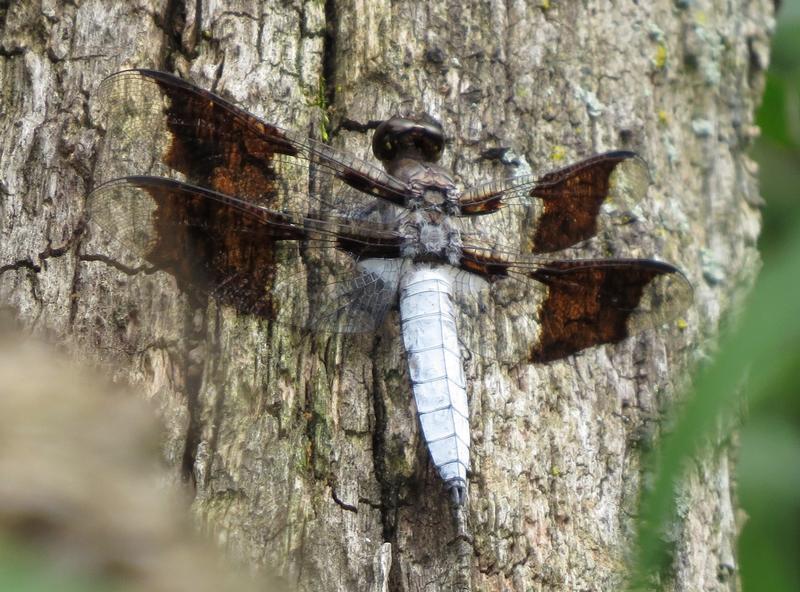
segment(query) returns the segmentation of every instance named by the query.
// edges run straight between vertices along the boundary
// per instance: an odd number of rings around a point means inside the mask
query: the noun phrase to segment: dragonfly
[[[552,363],[590,347],[619,342],[638,332],[674,321],[692,302],[692,287],[678,267],[654,259],[565,257],[591,243],[614,211],[630,212],[643,198],[651,181],[644,159],[630,151],[605,152],[541,175],[523,175],[462,188],[453,173],[439,163],[447,141],[440,123],[425,113],[392,117],[373,124],[372,153],[381,166],[353,157],[302,134],[283,129],[186,80],[164,72],[134,68],[113,74],[101,83],[95,98],[105,125],[102,155],[96,168],[98,183],[87,199],[88,218],[148,265],[171,274],[182,288],[237,311],[318,332],[361,334],[379,331],[388,317],[399,318],[409,378],[421,432],[430,460],[457,508],[466,502],[470,467],[470,419],[464,365],[466,351],[507,363]],[[498,339],[469,345],[460,337],[459,328],[492,314],[494,310],[510,321],[496,327]]]

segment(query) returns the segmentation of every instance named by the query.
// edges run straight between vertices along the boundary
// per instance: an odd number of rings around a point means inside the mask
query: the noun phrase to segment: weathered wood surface
[[[746,153],[756,131],[752,116],[762,89],[774,5],[765,1],[471,3],[306,2],[54,1],[20,1],[1,9],[0,300],[29,330],[67,344],[137,386],[159,409],[167,429],[162,451],[175,473],[197,482],[193,507],[199,520],[234,556],[254,565],[272,564],[301,590],[448,590],[470,583],[475,590],[619,590],[644,476],[639,459],[660,434],[660,417],[717,331],[718,322],[751,281],[758,266],[759,199],[753,164]],[[442,121],[451,136],[444,159],[467,184],[531,169],[541,171],[591,153],[614,148],[637,149],[651,164],[654,183],[635,223],[614,229],[593,243],[594,254],[653,256],[678,264],[695,284],[695,303],[684,323],[546,366],[500,367],[475,358],[468,366],[474,445],[474,472],[466,518],[473,540],[456,542],[448,505],[420,443],[396,322],[392,317],[378,337],[352,342],[317,340],[215,307],[194,312],[168,276],[143,273],[78,230],[101,135],[86,101],[103,76],[134,65],[176,71],[283,126],[320,136],[324,124],[321,97],[329,103],[331,143],[368,158],[369,135],[338,130],[343,118],[362,122],[402,111],[427,110]],[[663,587],[678,590],[735,590],[734,510],[729,452],[722,446],[692,466],[680,496],[680,516],[669,535],[675,544],[673,569]],[[500,317],[461,331],[481,331],[491,340]],[[489,148],[510,148],[502,161],[480,157]]]

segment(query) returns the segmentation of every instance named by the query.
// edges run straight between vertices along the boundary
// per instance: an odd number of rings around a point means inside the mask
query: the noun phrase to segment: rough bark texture
[[[753,112],[761,92],[773,9],[770,0],[469,2],[465,3],[188,1],[21,0],[1,9],[0,306],[10,308],[28,329],[67,343],[136,385],[157,404],[168,430],[162,449],[175,473],[196,482],[194,509],[199,520],[233,555],[248,563],[274,565],[300,590],[510,590],[617,590],[622,586],[640,490],[645,482],[640,455],[658,438],[660,413],[671,403],[727,310],[750,282],[757,267],[758,191],[747,150],[754,135]],[[634,148],[650,162],[654,182],[635,224],[613,229],[593,242],[594,254],[660,257],[683,268],[696,288],[683,328],[673,326],[550,365],[505,367],[474,359],[467,366],[474,438],[473,471],[467,517],[472,540],[457,542],[448,504],[420,442],[395,316],[374,339],[346,342],[311,338],[215,307],[193,312],[168,275],[143,273],[110,259],[78,231],[100,137],[87,100],[105,74],[133,66],[176,71],[283,126],[321,136],[323,97],[331,109],[332,144],[368,158],[369,135],[337,130],[343,117],[360,122],[425,109],[442,121],[451,138],[444,159],[467,184],[532,168],[539,172],[603,149]],[[736,585],[734,498],[728,449],[721,445],[692,466],[681,490],[672,569],[662,580],[665,590],[735,590]],[[460,330],[493,336],[494,318]],[[480,158],[485,149],[512,148],[503,160]]]

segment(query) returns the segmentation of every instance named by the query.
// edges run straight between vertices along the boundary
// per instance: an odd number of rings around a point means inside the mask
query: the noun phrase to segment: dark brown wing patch
[[[477,255],[469,249],[464,249],[460,261],[460,267],[464,270],[479,275],[488,282],[491,283],[508,276],[508,268],[507,264],[488,256]]]
[[[299,152],[277,128],[239,110],[213,94],[161,73],[151,73],[168,100],[165,111],[167,125],[171,131],[171,143],[164,159],[168,166],[185,174],[189,178],[218,192],[255,199],[264,204],[273,203],[276,177],[274,159],[276,154],[296,156]],[[186,132],[191,122],[191,133]]]
[[[566,357],[588,347],[606,343],[615,343],[643,330],[672,320],[688,307],[692,300],[692,287],[681,272],[671,264],[642,259],[596,260],[566,260],[531,262],[509,261],[497,255],[483,254],[473,249],[465,249],[461,264],[462,269],[479,274],[491,284],[518,286],[521,301],[506,312],[522,319],[536,318],[537,335],[528,353],[531,362],[547,362]]]
[[[89,215],[92,220],[133,253],[155,267],[173,275],[183,289],[198,288],[242,312],[273,318],[275,313],[269,290],[275,266],[275,240],[302,239],[306,232],[281,215],[169,179],[148,177],[130,177],[99,186],[89,197]]]
[[[597,231],[597,218],[602,204],[609,195],[611,174],[621,162],[638,161],[636,153],[619,151],[602,154],[543,176],[529,194],[533,197],[538,197],[544,200],[544,212],[537,223],[533,241],[533,253],[557,251],[595,235]]]
[[[281,187],[281,183],[296,181],[311,162],[351,187],[399,205],[405,204],[405,185],[379,169],[359,160],[336,152],[328,146],[279,128],[253,115],[220,97],[170,74],[148,70],[128,70],[112,75],[103,82],[97,94],[97,103],[103,111],[109,127],[106,140],[111,166],[117,156],[126,157],[136,152],[138,142],[154,144],[156,149],[147,150],[162,168],[150,167],[143,171],[141,167],[145,154],[139,158],[139,172],[168,177],[163,168],[181,173],[192,183],[275,209],[286,207],[282,201],[308,187]],[[123,172],[102,177],[106,179],[127,174]]]
[[[613,202],[626,209],[633,207],[645,193],[649,184],[649,173],[645,162],[633,152],[617,151],[601,154],[538,177],[522,177],[471,189],[465,192],[461,201],[461,213],[466,216],[487,214],[507,209],[524,208],[525,228],[531,228],[522,252],[537,254],[562,250],[597,234],[600,209],[604,202]],[[493,225],[491,218],[480,222]]]
[[[354,258],[399,256],[400,239],[391,231],[369,230],[364,223],[355,228],[343,223],[310,219],[284,212],[275,212],[231,197],[177,181],[158,177],[127,177],[101,185],[88,197],[89,218],[133,253],[155,267],[173,275],[184,290],[196,288],[243,313],[272,318],[277,316],[274,286],[277,244],[282,241],[299,241],[323,251],[345,250]]]
[[[616,343],[643,329],[670,320],[691,302],[691,287],[679,270],[671,265],[651,260],[615,260],[611,261],[560,261],[550,262],[528,273],[528,277],[547,285],[547,296],[540,311],[540,341],[531,349],[531,361],[547,362],[568,356],[585,348],[604,343]]]

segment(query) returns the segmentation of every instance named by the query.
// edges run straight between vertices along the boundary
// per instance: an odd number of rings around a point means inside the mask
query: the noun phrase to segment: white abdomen
[[[407,355],[411,382],[423,435],[429,450],[433,464],[452,493],[456,503],[463,504],[466,493],[470,438],[465,380],[456,326],[455,311],[452,298],[453,288],[452,282],[453,268],[442,265],[437,267],[415,266],[403,274],[400,284],[400,314],[403,338]]]

